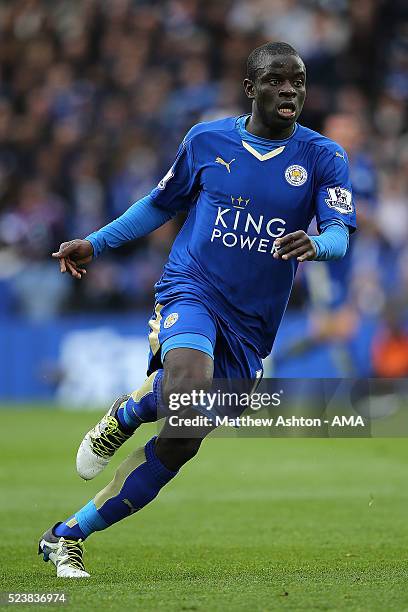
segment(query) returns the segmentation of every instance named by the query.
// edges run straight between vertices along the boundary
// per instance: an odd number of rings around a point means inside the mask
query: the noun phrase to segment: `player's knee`
[[[164,375],[162,391],[164,400],[168,402],[171,395],[186,393],[190,393],[193,389],[208,392],[211,387],[213,375],[213,361],[209,356],[202,352],[189,349],[176,349],[167,354],[164,366]]]
[[[156,454],[159,459],[168,469],[177,470],[196,455],[201,445],[202,439],[196,438],[163,438],[159,437],[156,442]]]

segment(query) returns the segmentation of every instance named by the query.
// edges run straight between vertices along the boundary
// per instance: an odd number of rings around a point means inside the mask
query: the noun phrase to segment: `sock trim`
[[[137,429],[143,422],[137,414],[131,409],[132,414],[130,416],[128,413],[128,404],[130,400],[135,401],[131,399],[133,398],[129,398],[123,408],[121,408],[122,412],[121,417],[122,415],[128,429],[133,430]]]
[[[80,527],[77,523],[72,527],[68,526],[67,522],[76,516],[74,515],[63,522],[59,522],[52,527],[52,532],[54,536],[59,538],[63,537],[67,539],[71,538],[76,540],[81,539],[85,539],[86,536]]]
[[[79,527],[86,537],[95,531],[99,531],[104,529],[108,527],[108,525],[99,513],[93,500],[92,500],[74,515],[78,523]]]

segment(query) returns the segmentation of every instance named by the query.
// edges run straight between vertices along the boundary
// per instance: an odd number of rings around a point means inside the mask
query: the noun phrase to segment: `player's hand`
[[[82,275],[86,274],[86,270],[82,266],[90,262],[93,256],[93,248],[91,242],[87,240],[76,239],[71,241],[62,243],[59,248],[58,252],[52,253],[52,257],[58,259],[61,273],[67,272],[75,278],[81,279]]]
[[[273,257],[277,259],[289,260],[291,258],[296,257],[298,262],[302,262],[308,260],[313,260],[316,256],[316,249],[314,243],[308,235],[303,230],[299,230],[292,233],[287,234],[275,240],[274,244],[277,250],[274,253]]]

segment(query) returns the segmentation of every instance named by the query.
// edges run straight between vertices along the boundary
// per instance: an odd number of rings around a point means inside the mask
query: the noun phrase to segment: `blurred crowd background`
[[[173,221],[146,238],[102,257],[90,267],[85,282],[76,282],[59,274],[50,254],[64,240],[84,236],[121,214],[129,205],[152,189],[172,164],[179,142],[194,122],[250,112],[242,87],[246,58],[253,48],[270,40],[284,40],[297,48],[308,68],[308,97],[300,122],[340,142],[349,153],[360,227],[347,260],[340,265],[306,264],[299,272],[288,315],[304,319],[302,337],[283,347],[279,359],[290,359],[328,341],[346,349],[369,319],[373,323],[369,337],[370,375],[408,376],[408,142],[407,119],[408,79],[408,5],[405,0],[250,0],[12,0],[0,2],[0,317],[20,317],[43,320],[81,312],[133,312],[150,310],[154,288],[181,220]],[[352,372],[353,351],[347,351],[345,372]]]

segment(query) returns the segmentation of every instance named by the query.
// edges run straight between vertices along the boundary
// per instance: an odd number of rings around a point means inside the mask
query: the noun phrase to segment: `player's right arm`
[[[107,225],[83,239],[75,239],[61,244],[58,251],[52,254],[53,258],[59,259],[61,273],[69,272],[73,277],[80,279],[86,272],[83,266],[99,255],[106,247],[116,248],[130,241],[146,235],[158,228],[176,215],[180,210],[186,210],[193,205],[198,188],[190,138],[187,136],[179,148],[175,162],[167,173],[151,193],[135,203],[122,215]]]

